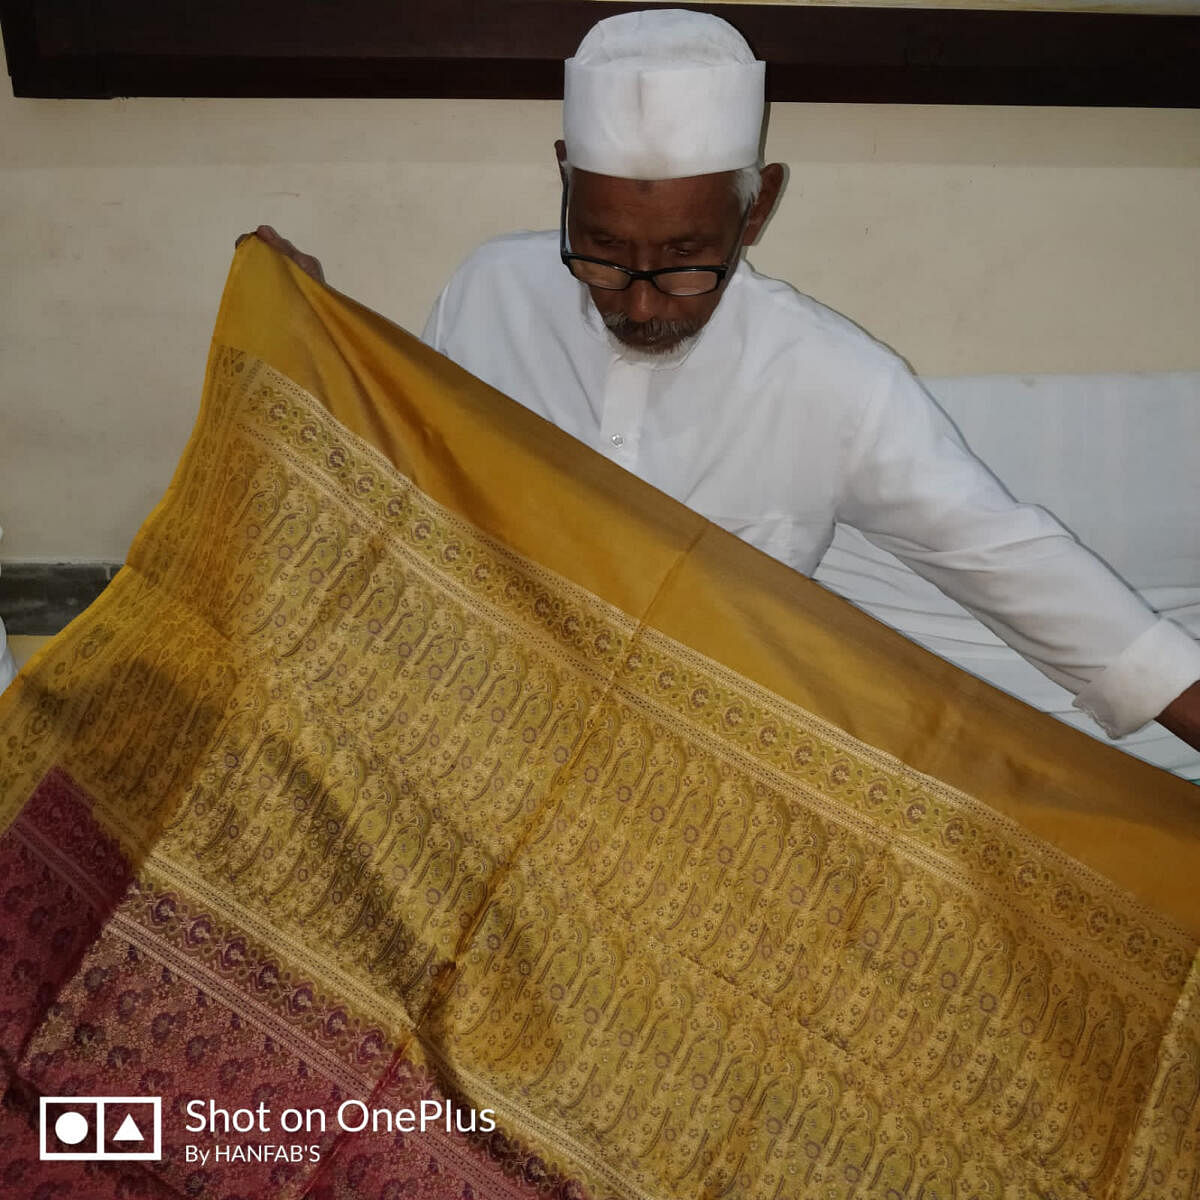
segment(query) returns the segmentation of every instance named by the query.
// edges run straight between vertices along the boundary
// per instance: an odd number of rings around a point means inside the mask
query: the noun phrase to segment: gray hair
[[[735,197],[740,211],[744,213],[757,199],[760,193],[762,184],[762,162],[732,171],[732,184]],[[573,167],[569,162],[563,161],[562,166],[569,184]]]
[[[758,199],[762,185],[762,162],[738,169],[734,172],[733,187],[740,209],[743,213]]]

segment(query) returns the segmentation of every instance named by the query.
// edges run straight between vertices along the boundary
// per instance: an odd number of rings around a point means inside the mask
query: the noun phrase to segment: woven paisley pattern
[[[427,494],[269,363],[231,346],[215,347],[202,419],[174,483],[103,600],[46,650],[0,711],[6,876],[0,968],[28,983],[9,998],[0,1028],[9,1080],[9,1183],[30,1193],[52,1170],[28,1152],[30,1093],[164,1094],[166,1156],[120,1185],[171,1194],[679,1197],[1180,1197],[1200,1195],[1200,1029],[1195,937],[991,808],[845,733],[502,543]],[[498,1131],[318,1138],[322,1163],[192,1169],[182,1161],[184,1101],[210,1095],[310,1108],[356,1097],[393,1107],[432,1095],[495,1111]]]

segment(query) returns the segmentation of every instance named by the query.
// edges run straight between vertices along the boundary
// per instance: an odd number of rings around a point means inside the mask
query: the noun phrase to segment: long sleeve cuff
[[[1178,625],[1166,618],[1162,618],[1138,637],[1076,696],[1074,705],[1094,718],[1111,737],[1120,737],[1133,732],[1155,718],[1186,689],[1200,678],[1200,644]]]

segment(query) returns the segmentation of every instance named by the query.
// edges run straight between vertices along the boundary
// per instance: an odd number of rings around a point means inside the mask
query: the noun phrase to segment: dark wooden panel
[[[49,635],[57,633],[92,603],[120,569],[120,563],[50,563],[9,561],[0,568],[0,615],[9,634]]]
[[[129,95],[210,96],[385,96],[549,98],[561,96],[561,63],[591,24],[602,16],[647,5],[600,5],[577,0],[242,0],[0,0],[0,15],[14,92],[23,96],[104,97]],[[728,7],[696,5],[734,20],[768,66],[768,93],[772,100],[1109,105],[1200,107],[1200,16],[758,5]]]

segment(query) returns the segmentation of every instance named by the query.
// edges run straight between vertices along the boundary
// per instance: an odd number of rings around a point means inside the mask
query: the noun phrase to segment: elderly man
[[[956,599],[1035,665],[1076,694],[1076,703],[1116,737],[1155,719],[1200,748],[1200,648],[1181,628],[1159,617],[1043,510],[1016,503],[973,456],[901,360],[846,319],[741,262],[742,248],[757,240],[783,185],[781,165],[758,166],[763,114],[763,69],[737,31],[716,17],[679,10],[655,10],[609,17],[592,28],[565,67],[564,140],[556,145],[564,191],[560,231],[500,237],[478,249],[449,281],[423,333],[428,344],[644,479],[768,553],[809,575],[830,544],[835,520],[852,524]],[[258,232],[316,274],[321,268],[266,229]]]

